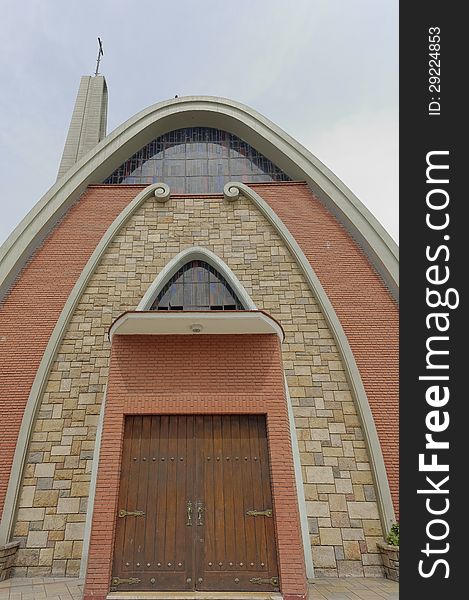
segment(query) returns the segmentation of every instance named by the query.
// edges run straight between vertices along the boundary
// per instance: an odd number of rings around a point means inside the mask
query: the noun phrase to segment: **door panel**
[[[220,416],[201,417],[197,424],[197,460],[203,464],[202,480],[197,480],[197,496],[204,502],[205,514],[204,525],[200,529],[197,556],[197,589],[204,590],[235,591],[278,590],[278,575],[275,545],[273,516],[257,515],[248,515],[247,511],[259,511],[272,510],[265,418],[256,415],[250,416],[224,415]]]
[[[113,566],[112,589],[120,591],[133,590],[193,590],[193,537],[190,527],[186,527],[186,502],[193,495],[194,447],[194,418],[190,416],[133,416],[126,418],[123,449],[121,482],[118,511],[123,510],[130,512],[141,511],[145,515],[117,517],[115,546]]]
[[[130,416],[126,417],[118,511],[124,515],[117,517],[112,584],[112,589],[121,591],[180,590],[258,591],[279,589],[273,515],[262,513],[272,507],[265,417],[255,415],[171,416]]]

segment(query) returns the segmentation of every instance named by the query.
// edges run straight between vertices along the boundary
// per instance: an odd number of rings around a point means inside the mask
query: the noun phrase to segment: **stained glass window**
[[[291,180],[285,173],[251,146],[233,134],[213,128],[193,127],[172,131],[157,138],[136,153],[124,163],[105,180],[104,184],[142,184],[146,185],[162,181],[168,184],[173,193],[221,193],[226,182],[234,180],[249,184],[258,182],[287,181]]]
[[[203,261],[194,260],[187,263],[180,269],[176,273],[161,290],[150,310],[243,310],[243,306],[234,291],[224,278],[214,267]]]

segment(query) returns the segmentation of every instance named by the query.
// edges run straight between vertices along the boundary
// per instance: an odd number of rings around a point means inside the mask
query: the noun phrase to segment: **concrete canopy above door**
[[[279,323],[264,311],[185,311],[137,311],[123,313],[112,325],[109,331],[109,337],[112,341],[113,335],[191,335],[256,334],[276,334],[282,343],[285,337],[283,329]]]

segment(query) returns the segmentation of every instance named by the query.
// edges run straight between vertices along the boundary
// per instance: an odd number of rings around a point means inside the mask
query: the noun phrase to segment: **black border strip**
[[[403,539],[400,548],[401,598],[415,598],[418,592],[426,600],[465,597],[467,593],[459,591],[465,583],[465,538],[469,529],[464,509],[468,502],[464,461],[468,455],[465,410],[469,401],[468,386],[464,375],[469,371],[468,354],[465,347],[469,329],[466,319],[468,236],[464,217],[469,200],[464,181],[468,168],[465,163],[467,154],[465,137],[468,130],[466,111],[467,68],[463,69],[462,57],[468,34],[462,12],[464,4],[428,0],[423,3],[401,3],[400,30],[400,124],[401,266],[401,520]],[[435,444],[432,448],[427,434]]]

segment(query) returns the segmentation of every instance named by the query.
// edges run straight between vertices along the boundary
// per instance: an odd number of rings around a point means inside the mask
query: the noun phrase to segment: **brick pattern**
[[[358,366],[374,418],[385,463],[396,515],[399,515],[399,356],[398,307],[363,253],[346,231],[314,195],[304,183],[283,183],[281,188],[276,184],[253,184],[252,186],[273,209],[289,229],[314,269],[334,308],[346,334]]]
[[[125,414],[249,414],[267,414],[267,422],[277,541],[282,591],[305,599],[305,576],[297,504],[287,408],[283,386],[283,376],[279,341],[276,335],[221,335],[213,336],[115,336],[113,344],[99,467],[89,559],[85,590],[85,599],[106,596],[111,576],[112,552],[120,475],[120,464]]]
[[[93,276],[74,313],[53,366],[33,434],[15,532],[22,545],[18,552],[17,575],[66,574],[75,576],[78,572],[97,419],[108,375],[110,348],[106,333],[113,319],[126,310],[133,310],[157,274],[180,251],[193,245],[202,245],[220,256],[235,273],[258,307],[267,311],[282,324],[286,334],[282,355],[297,427],[313,556],[317,574],[378,576],[382,573],[376,543],[382,536],[367,453],[355,407],[334,340],[301,272],[275,231],[251,203],[245,200],[229,203],[219,196],[208,197],[175,196],[163,206],[150,198],[129,220],[111,244]],[[281,189],[293,199],[301,186],[282,185]],[[97,187],[88,192],[99,200],[107,188]],[[142,189],[134,185],[133,196]]]
[[[58,226],[36,252],[25,268],[0,307],[0,419],[0,515],[2,511],[18,434],[24,410],[37,369],[52,331],[71,290],[93,250],[112,221],[136,194],[135,188],[117,188],[92,188],[69,211]]]

